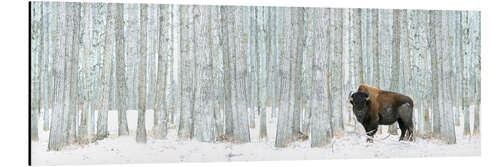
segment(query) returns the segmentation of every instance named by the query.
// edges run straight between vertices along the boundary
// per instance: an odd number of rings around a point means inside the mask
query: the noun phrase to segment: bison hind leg
[[[399,118],[398,122],[401,121],[400,125],[400,127],[402,123],[403,125],[407,131],[408,135],[407,133],[406,138],[403,139],[405,140],[414,141],[414,137],[413,133],[414,133],[413,114],[413,108],[410,104],[406,103],[407,104],[404,104],[400,107],[399,108],[400,120]]]
[[[401,131],[401,135],[399,139],[399,141],[405,140],[405,136],[406,134],[407,128],[403,120],[402,119],[398,119],[397,121],[399,125],[399,127]]]

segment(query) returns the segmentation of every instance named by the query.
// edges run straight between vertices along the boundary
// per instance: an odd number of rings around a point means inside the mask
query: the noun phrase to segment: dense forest
[[[246,143],[275,137],[275,147],[286,147],[299,140],[311,140],[311,147],[322,147],[343,136],[350,130],[364,134],[353,115],[348,100],[350,91],[356,91],[359,84],[366,84],[411,96],[415,103],[414,118],[418,140],[438,140],[450,144],[456,143],[456,127],[463,127],[463,136],[480,135],[481,70],[480,45],[480,11],[451,11],[388,9],[357,9],[188,5],[47,2],[32,2],[30,10],[30,83],[31,141],[38,141],[38,121],[42,121],[43,131],[50,131],[48,150],[60,150],[69,145],[77,144],[84,145],[107,138],[111,134],[122,136],[135,135],[137,143],[146,143],[151,139],[158,140],[167,139],[168,129],[175,128],[177,139],[210,142]],[[108,113],[111,109],[118,112],[118,132],[108,131]],[[129,131],[127,112],[138,111],[137,131]],[[267,120],[277,119],[276,136],[268,136]],[[398,134],[397,125],[393,124],[383,133]],[[259,128],[259,139],[249,138],[252,128]],[[145,121],[153,121],[153,131],[146,131]],[[154,112],[154,120],[146,120],[145,112]]]

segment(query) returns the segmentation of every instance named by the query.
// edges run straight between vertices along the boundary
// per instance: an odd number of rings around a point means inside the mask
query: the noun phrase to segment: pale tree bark
[[[430,51],[432,47],[431,44],[432,44],[431,39],[432,41],[431,34],[430,33],[426,33],[424,32],[429,32],[431,28],[430,19],[431,17],[430,12],[424,12],[420,11],[420,12],[423,16],[423,20],[422,22],[423,26],[421,33],[423,37],[422,38],[422,43],[425,47],[424,53],[423,54],[424,59],[422,63],[430,64],[428,63],[430,58],[431,59],[432,54]],[[432,131],[431,114],[429,108],[433,107],[432,106],[431,97],[424,100],[422,97],[421,103],[425,103],[429,104],[427,105],[422,108],[423,112],[423,133],[424,131],[423,137],[426,138],[431,137]],[[431,77],[428,76],[424,77],[424,73],[428,72],[427,68],[424,72],[423,70],[420,74],[424,81],[424,86],[422,86],[421,90],[426,89],[424,90],[432,89],[432,85],[429,80]],[[424,96],[432,96],[432,91],[427,91]]]
[[[69,133],[68,140],[69,144],[73,144],[73,143],[77,142],[77,123],[76,125],[77,120],[76,116],[78,115],[78,110],[77,105],[78,99],[78,85],[77,87],[78,79],[79,50],[80,42],[80,17],[81,13],[80,11],[81,7],[80,3],[71,3],[73,12],[71,17],[72,21],[72,28],[71,33],[72,32],[71,36],[72,44],[70,53],[72,66],[71,67],[70,93],[69,119],[68,126]]]
[[[266,49],[266,66],[265,64],[266,77],[265,82],[266,88],[265,92],[266,96],[264,110],[264,112],[267,112],[267,106],[271,106],[273,89],[272,80],[271,75],[272,77],[272,71],[271,64],[272,66],[272,61],[271,59],[274,53],[274,49],[275,49],[273,45],[274,44],[273,39],[274,41],[273,35],[274,37],[273,30],[274,25],[272,9],[271,7],[267,7],[265,8],[266,12],[266,37],[265,41]]]
[[[436,29],[440,27],[441,23],[440,17],[440,12],[433,11],[429,11],[429,15],[430,19],[429,24],[429,39],[430,47],[431,51],[430,51],[432,70],[433,71],[432,76],[432,129],[433,127],[432,136],[437,139],[440,135],[440,120],[439,97],[439,90],[438,83],[439,85],[438,66],[438,61],[437,40],[437,34]]]
[[[52,93],[50,83],[53,76],[51,73],[51,66],[50,64],[52,55],[51,54],[51,44],[52,46],[51,39],[51,28],[53,24],[49,24],[51,16],[50,15],[51,11],[49,2],[43,2],[42,7],[44,12],[42,16],[43,34],[43,56],[42,60],[44,64],[43,65],[42,74],[42,79],[43,87],[42,85],[43,110],[44,108],[43,117],[43,131],[48,131],[50,127],[49,126],[50,117],[51,103],[49,98]]]
[[[147,46],[147,20],[148,4],[140,4],[140,25],[139,48],[139,58],[140,56],[139,66],[138,92],[139,101],[138,106],[138,116],[136,138],[136,142],[141,143],[147,143],[147,137],[145,125],[146,100],[146,76],[147,56],[146,52]]]
[[[124,136],[129,135],[129,131],[128,127],[126,111],[127,110],[126,101],[126,93],[127,89],[126,74],[125,52],[124,27],[123,25],[124,21],[123,16],[124,8],[124,4],[115,4],[114,6],[116,14],[115,19],[116,17],[115,28],[115,42],[116,70],[117,92],[118,128],[118,136]]]
[[[43,11],[41,2],[31,2],[31,23],[30,50],[30,61],[31,59],[30,70],[31,75],[30,82],[30,87],[31,91],[30,95],[31,101],[30,107],[31,112],[30,116],[31,120],[30,125],[30,133],[31,141],[39,141],[38,130],[38,125],[40,106],[40,77],[40,58],[42,57],[41,52],[41,42],[43,41],[42,36],[43,33],[41,31],[43,26],[41,22]]]
[[[64,29],[65,27],[64,34],[65,38],[64,39],[64,48],[65,46],[64,55],[64,61],[69,62],[65,64],[65,88],[64,92],[65,98],[63,121],[64,121],[63,125],[64,145],[69,145],[73,140],[69,140],[70,136],[71,121],[70,117],[71,117],[73,112],[71,106],[71,92],[72,68],[73,64],[71,63],[72,59],[72,46],[73,38],[72,40],[73,20],[74,12],[72,4],[68,2],[63,4],[65,8],[67,16],[64,18],[66,23]]]
[[[175,55],[178,55],[179,47],[179,34],[177,33],[179,28],[178,20],[179,20],[177,15],[179,10],[178,5],[172,5],[170,15],[171,18],[170,23],[170,37],[171,41],[170,42],[172,46],[171,53],[168,58],[168,63],[169,71],[167,72],[169,79],[167,87],[168,91],[168,99],[167,101],[169,113],[168,117],[169,124],[169,128],[175,128],[175,124],[174,117],[177,114],[176,109],[178,102],[175,97],[177,92],[176,86],[176,82],[178,82],[178,79],[174,80],[174,77],[179,70],[174,70],[174,62],[177,61],[177,63],[179,58],[175,59]]]
[[[327,75],[328,43],[327,27],[329,24],[329,9],[325,9],[321,8],[314,11],[314,16],[313,25],[315,26],[314,33],[314,37],[315,43],[314,47],[315,53],[313,59],[313,67],[312,90],[312,113],[311,142],[311,147],[319,147],[324,146],[330,143],[331,138],[331,134],[330,119],[328,112],[328,105],[324,103],[328,103],[327,92]]]
[[[247,41],[248,40],[244,39],[246,35],[243,29],[243,23],[246,21],[242,18],[246,15],[245,9],[241,8],[236,8],[234,15],[234,30],[236,30],[234,38],[234,49],[235,51],[233,56],[234,68],[234,74],[233,80],[235,91],[233,95],[234,99],[235,106],[233,111],[233,119],[234,135],[232,141],[235,143],[246,143],[250,142],[250,136],[248,115],[247,104],[245,99],[246,93],[246,89],[245,80],[247,73],[246,61],[247,55],[246,49],[244,49],[244,46],[247,46]]]
[[[279,66],[279,58],[282,51],[281,47],[282,43],[281,36],[281,29],[280,25],[281,21],[281,9],[283,8],[274,8],[274,27],[275,48],[275,53],[273,59],[273,75],[274,81],[273,79],[274,85],[274,93],[272,108],[272,118],[275,118],[278,110],[279,105],[280,91],[279,87],[280,87]]]
[[[256,50],[258,47],[257,42],[258,44],[258,39],[259,23],[257,19],[258,18],[257,7],[249,7],[250,10],[249,15],[249,23],[250,21],[249,28],[249,42],[248,51],[249,55],[256,55],[254,56],[250,56],[249,67],[249,89],[248,93],[249,99],[249,105],[250,111],[249,109],[250,128],[255,128],[255,102],[257,98],[256,93],[258,93],[255,88],[258,88],[258,68],[256,68],[256,59],[258,59],[258,51]]]
[[[104,55],[104,51],[105,43],[104,37],[106,36],[105,31],[105,26],[106,12],[104,4],[100,3],[92,4],[92,36],[91,34],[92,41],[91,47],[92,67],[92,78],[91,99],[90,116],[89,133],[91,136],[92,140],[95,140],[96,132],[96,127],[95,114],[96,110],[100,110],[100,106],[98,101],[100,101],[101,95],[103,92],[101,91],[102,83],[101,75],[102,67],[101,68],[102,55]]]
[[[127,110],[137,110],[137,87],[136,83],[137,83],[136,73],[138,53],[138,49],[137,45],[139,40],[139,29],[138,31],[139,23],[139,18],[138,20],[139,13],[138,4],[125,4],[126,10],[125,20],[126,30],[125,34],[128,34],[125,38],[125,45],[127,57],[126,58],[126,71],[127,75],[126,77],[127,83],[126,85],[128,90],[126,94],[127,96]]]
[[[293,41],[292,31],[291,27],[285,26],[292,24],[292,16],[292,8],[283,8],[282,23],[282,35],[281,37],[283,41],[282,49],[280,55],[280,88],[281,89],[279,110],[278,115],[276,138],[275,147],[286,147],[293,141],[292,130],[293,106],[291,106],[292,90],[293,88],[291,87],[292,81],[291,61],[294,60],[296,55],[293,54],[293,49],[292,45]]]
[[[372,24],[374,28],[373,45],[374,45],[373,48],[374,54],[373,52],[374,60],[374,65],[373,63],[374,69],[374,73],[373,71],[374,77],[373,75],[374,81],[374,86],[380,88],[381,84],[380,83],[381,72],[380,67],[380,51],[379,40],[380,42],[379,33],[379,9],[372,9]]]
[[[442,83],[443,90],[451,90],[451,77],[452,71],[451,66],[452,68],[451,56],[447,55],[450,55],[452,50],[451,49],[450,34],[449,32],[452,25],[449,21],[450,21],[449,17],[452,12],[444,11],[442,15],[442,22],[443,24],[442,29],[442,33],[444,37],[442,41],[443,43],[443,47],[442,51],[443,51],[442,57],[443,57],[442,65],[443,71],[442,75],[443,79],[441,85]],[[442,119],[445,132],[444,138],[447,144],[456,144],[455,128],[454,123],[452,107],[451,91],[443,91],[443,102],[444,100],[443,109],[444,107],[443,113],[443,117]]]
[[[80,144],[88,144],[89,140],[88,132],[89,114],[89,109],[90,83],[90,69],[91,57],[90,53],[91,45],[91,31],[90,33],[91,27],[91,22],[90,24],[91,18],[91,5],[88,3],[83,5],[83,18],[84,28],[82,29],[83,33],[82,43],[83,43],[82,49],[83,49],[82,55],[84,64],[83,67],[82,76],[83,96],[80,100],[81,105],[83,105],[80,118],[80,125],[78,131],[78,140]]]
[[[470,127],[470,96],[470,70],[469,66],[471,54],[470,42],[471,38],[470,29],[470,21],[471,21],[470,17],[469,12],[462,12],[461,16],[461,33],[462,35],[460,47],[461,57],[462,60],[461,65],[463,70],[462,73],[462,86],[463,84],[462,93],[462,109],[464,112],[464,131],[463,136],[471,136]]]
[[[59,2],[60,3],[53,3],[53,9],[59,13],[58,17],[56,19],[57,25],[56,30],[57,34],[55,42],[56,47],[55,52],[56,56],[54,60],[54,75],[55,79],[54,86],[54,109],[52,113],[49,138],[48,149],[50,151],[57,151],[62,149],[64,145],[63,123],[65,123],[63,119],[64,111],[65,98],[64,93],[65,85],[64,81],[65,77],[65,71],[64,67],[66,62],[64,60],[64,28],[66,23],[64,19],[66,15],[65,7],[63,3]]]
[[[106,4],[106,25],[104,29],[105,33],[104,53],[102,56],[103,62],[102,67],[103,65],[103,69],[101,72],[101,85],[100,98],[98,102],[98,108],[99,110],[97,124],[97,129],[96,140],[102,140],[109,136],[108,125],[108,120],[109,102],[110,100],[108,91],[110,88],[110,79],[111,67],[112,47],[112,43],[111,45],[112,40],[111,36],[112,30],[112,8],[111,4]]]
[[[266,7],[268,8],[265,8],[267,13],[266,38],[266,93],[266,102],[264,106],[264,110],[260,114],[260,123],[259,138],[267,138],[267,107],[271,105],[273,100],[273,93],[274,93],[273,89],[274,87],[272,82],[272,78],[273,72],[271,68],[272,62],[271,58],[275,53],[275,47],[273,47],[273,41],[274,37],[273,30],[274,26],[273,25],[275,17],[273,17],[273,13],[272,12],[271,7]],[[300,130],[300,125],[298,126],[299,130]]]
[[[454,65],[455,69],[455,86],[455,97],[454,95],[455,101],[455,123],[456,127],[461,125],[460,116],[463,112],[462,113],[461,103],[463,87],[462,82],[462,76],[461,74],[463,70],[461,67],[461,52],[460,47],[462,42],[461,35],[462,35],[461,28],[461,11],[455,11],[454,13],[454,17],[455,39],[455,57],[454,55],[455,63]]]
[[[171,11],[171,5],[160,5],[158,13],[159,17],[159,37],[158,63],[156,83],[156,97],[154,105],[154,110],[159,112],[158,123],[158,128],[156,132],[155,131],[155,136],[160,139],[165,139],[167,135],[168,129],[168,110],[166,110],[167,107],[165,103],[166,96],[167,76],[167,69],[170,68],[167,64],[167,59],[172,53],[168,51],[173,48],[172,47],[170,42],[171,38],[170,33],[170,25],[171,19],[169,11]]]
[[[212,74],[215,81],[213,85],[213,89],[215,90],[215,97],[216,99],[214,103],[214,112],[215,124],[216,128],[215,133],[216,141],[220,141],[223,140],[224,134],[224,127],[223,112],[220,111],[224,106],[223,81],[222,77],[223,73],[222,53],[221,40],[221,28],[224,24],[219,20],[221,19],[220,12],[220,8],[221,7],[217,6],[210,9],[211,17],[209,21],[211,26],[208,30],[209,32],[209,39],[215,38],[215,41],[209,40],[209,44],[211,51],[211,55],[213,56],[212,61],[213,66],[212,69],[213,70]]]
[[[222,33],[220,35],[222,36],[222,40],[221,44],[223,49],[222,53],[223,55],[224,79],[224,99],[225,97],[224,108],[225,135],[226,140],[231,141],[234,133],[233,130],[233,122],[232,93],[231,74],[230,70],[232,69],[230,60],[231,55],[230,44],[231,27],[234,21],[233,19],[234,9],[229,7],[220,7],[221,19],[221,23],[225,25],[221,29]]]
[[[213,106],[214,104],[214,98],[212,97],[215,92],[212,86],[213,82],[212,75],[212,61],[211,48],[209,36],[209,32],[211,15],[211,7],[206,6],[202,7],[196,5],[193,10],[194,16],[197,17],[194,22],[195,26],[194,30],[195,32],[195,40],[194,49],[197,50],[196,55],[197,59],[196,64],[198,72],[196,72],[198,80],[195,81],[197,85],[195,96],[195,105],[194,130],[194,136],[198,141],[207,142],[211,142],[215,141],[215,122]]]
[[[365,83],[364,63],[363,56],[363,45],[362,47],[363,41],[362,34],[364,30],[363,31],[362,24],[362,9],[354,9],[353,19],[354,23],[353,41],[354,49],[356,54],[354,55],[358,56],[358,63],[359,81],[360,85]]]
[[[312,102],[312,77],[313,73],[312,68],[312,59],[314,52],[313,44],[314,40],[314,36],[313,35],[314,31],[313,19],[314,21],[313,13],[314,9],[308,8],[310,9],[305,9],[304,15],[306,30],[305,28],[306,33],[305,42],[305,65],[304,87],[306,94],[306,99],[304,107],[304,117],[301,131],[304,136],[310,136],[310,129]]]
[[[481,17],[481,13],[477,12],[475,14],[476,19],[475,20],[475,36],[474,41],[475,47],[474,51],[475,65],[475,70],[476,80],[475,78],[476,86],[476,97],[475,101],[476,103],[474,113],[474,119],[473,136],[479,136],[480,134],[480,121],[481,99],[481,48]]]
[[[292,130],[292,140],[296,140],[300,137],[300,125],[302,118],[302,88],[303,71],[302,70],[303,63],[304,41],[304,8],[294,8],[292,12],[293,12],[293,16],[294,20],[296,26],[293,31],[294,33],[294,38],[296,42],[294,49],[295,49],[295,59],[291,59],[291,61],[295,61],[295,67],[291,70],[295,71],[292,79],[294,83],[292,89],[294,89],[296,93],[292,97],[294,101],[293,103]]]
[[[391,75],[392,73],[391,84],[391,90],[396,92],[400,92],[399,86],[400,70],[400,32],[401,32],[400,28],[401,28],[400,14],[401,10],[396,9],[394,10],[393,11],[393,23],[392,30],[393,28],[392,52],[393,50],[392,57],[392,70]],[[393,135],[397,134],[396,125],[395,123],[389,126],[389,133]]]
[[[254,41],[256,54],[255,53],[256,60],[255,65],[256,63],[255,70],[256,78],[255,82],[256,86],[255,90],[256,94],[255,93],[256,99],[257,112],[260,116],[263,108],[265,112],[265,77],[265,65],[263,60],[267,55],[266,51],[268,47],[266,44],[267,33],[266,20],[267,19],[266,15],[266,11],[264,7],[257,7],[255,16],[256,22],[255,21],[256,27],[256,36]]]
[[[147,43],[147,52],[146,50],[148,56],[147,61],[147,92],[146,94],[147,98],[146,105],[146,109],[153,109],[156,116],[155,118],[164,117],[159,115],[162,114],[158,112],[154,109],[156,102],[156,94],[158,91],[156,90],[157,86],[155,83],[157,82],[157,70],[159,63],[157,57],[159,49],[159,23],[159,4],[154,5],[149,5],[148,8],[147,21],[148,27],[147,32],[148,30]],[[153,123],[158,126],[159,122],[159,119],[154,119],[157,120]]]
[[[344,9],[333,9],[333,13],[331,9],[331,12],[331,24],[333,20],[333,34],[334,56],[335,65],[334,68],[335,72],[333,76],[336,79],[333,79],[334,83],[335,90],[337,90],[333,92],[337,94],[334,95],[335,101],[334,99],[334,104],[338,106],[335,111],[334,120],[334,124],[333,131],[335,136],[340,136],[340,137],[344,135],[343,114],[345,106],[345,101],[348,97],[345,96],[344,89],[344,66],[343,59],[344,61],[343,48],[343,15]]]
[[[181,96],[180,117],[178,131],[178,137],[182,139],[191,139],[192,135],[193,126],[192,122],[194,101],[193,97],[194,93],[194,65],[193,44],[193,19],[193,6],[180,6],[179,14],[181,21],[180,26],[181,24],[180,42],[181,46],[180,62],[181,60],[180,69],[180,75],[181,82],[180,86]]]

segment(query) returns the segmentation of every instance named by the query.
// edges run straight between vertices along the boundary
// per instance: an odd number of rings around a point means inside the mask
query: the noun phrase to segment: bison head
[[[355,92],[354,94],[350,95],[350,100],[349,100],[353,107],[353,111],[358,121],[362,122],[365,118],[367,115],[369,105],[371,102],[369,96],[369,94],[362,92]]]

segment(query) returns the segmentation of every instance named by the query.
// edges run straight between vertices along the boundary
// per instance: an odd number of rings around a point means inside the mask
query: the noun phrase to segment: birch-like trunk
[[[282,48],[280,55],[280,88],[281,90],[278,117],[275,147],[285,147],[289,145],[293,140],[292,131],[293,108],[291,99],[294,96],[291,96],[293,87],[291,87],[292,83],[292,73],[291,69],[292,65],[292,61],[295,60],[294,49],[292,45],[294,41],[293,38],[293,29],[288,26],[283,26],[281,39],[283,42]],[[293,17],[291,8],[283,8],[282,25],[291,25]]]
[[[104,31],[105,31],[105,37],[104,52],[102,56],[103,62],[102,67],[103,65],[103,69],[101,72],[101,85],[100,98],[98,104],[99,113],[98,114],[96,140],[102,140],[109,136],[108,127],[108,120],[109,102],[110,100],[108,91],[110,88],[110,78],[111,68],[112,46],[112,39],[111,35],[112,31],[112,8],[111,4],[106,4],[106,23]]]
[[[432,129],[433,127],[432,136],[436,138],[440,137],[440,123],[439,92],[439,87],[438,64],[438,54],[437,45],[438,39],[437,34],[440,32],[436,32],[441,25],[440,14],[442,13],[435,11],[430,11],[429,14],[430,19],[429,24],[429,43],[431,51],[430,51],[432,70],[433,71],[432,76]]]
[[[139,59],[140,57],[139,66],[138,92],[139,101],[138,106],[138,119],[137,123],[136,142],[141,143],[147,143],[147,137],[145,125],[146,101],[146,77],[147,57],[147,53],[146,55],[147,49],[147,22],[148,4],[140,4],[140,25],[139,48]]]
[[[115,4],[114,6],[116,14],[115,19],[116,17],[115,28],[115,42],[116,70],[117,92],[118,128],[118,136],[124,136],[129,135],[129,133],[126,110],[127,110],[126,101],[127,84],[126,79],[125,45],[124,34],[125,29],[123,24],[124,22],[123,12],[124,12],[124,4]]]
[[[475,101],[476,102],[475,106],[474,115],[473,136],[479,136],[480,134],[480,121],[481,99],[481,21],[481,13],[478,13],[474,16],[476,17],[475,22],[475,32],[474,45],[475,47],[474,51],[475,64],[474,62],[475,67],[475,71],[474,71],[476,76],[475,80],[476,88],[475,92],[476,96]]]
[[[180,40],[181,49],[180,60],[181,61],[180,68],[180,79],[181,83],[180,86],[181,96],[180,117],[178,131],[178,138],[191,139],[192,135],[193,125],[193,109],[194,103],[193,99],[194,91],[194,65],[193,44],[193,12],[193,6],[188,5],[186,6],[180,6],[179,15],[181,20],[180,23],[181,27]]]
[[[64,81],[65,79],[65,71],[64,67],[66,62],[64,60],[64,36],[65,26],[66,22],[64,19],[66,15],[65,7],[63,3],[59,2],[60,3],[53,3],[53,9],[59,13],[58,17],[56,18],[57,26],[55,31],[57,34],[55,41],[56,56],[54,60],[54,75],[55,79],[54,86],[54,109],[52,113],[49,136],[48,151],[57,151],[62,149],[65,143],[64,141],[63,126],[64,122],[63,118],[64,112],[65,97],[64,93],[65,85]]]
[[[400,10],[396,9],[394,10],[393,11],[393,24],[392,28],[393,32],[392,49],[392,64],[391,66],[392,70],[391,75],[392,73],[391,82],[391,90],[396,92],[400,92],[399,86],[400,70],[400,28],[401,24],[400,17]],[[396,123],[395,123],[389,126],[389,133],[393,135],[397,134],[396,125]]]
[[[333,70],[334,70],[333,77],[334,85],[334,98],[336,98],[333,103],[336,109],[334,112],[334,121],[333,119],[334,124],[333,131],[335,136],[340,136],[340,137],[344,135],[343,114],[345,106],[345,101],[348,97],[345,96],[344,91],[344,66],[343,59],[344,61],[343,50],[343,17],[344,9],[332,9],[330,14],[332,15],[330,22],[333,23],[333,33],[334,57],[334,61],[333,59],[335,65]]]
[[[31,2],[31,25],[30,42],[31,46],[30,51],[30,62],[31,60],[30,69],[31,76],[30,81],[30,89],[31,91],[30,96],[31,100],[30,117],[31,121],[30,133],[31,141],[39,141],[38,130],[38,125],[40,106],[40,81],[40,61],[42,57],[42,48],[41,44],[43,40],[42,38],[43,34],[41,30],[43,26],[41,22],[43,11],[41,2]]]
[[[234,14],[234,30],[236,31],[234,34],[234,49],[235,51],[233,56],[234,68],[233,66],[234,71],[233,80],[235,91],[233,95],[234,99],[235,106],[233,112],[233,119],[234,135],[232,141],[236,143],[246,143],[250,142],[250,136],[248,115],[247,104],[245,99],[246,93],[246,87],[245,80],[247,73],[246,61],[247,55],[246,49],[242,48],[247,45],[247,41],[245,32],[243,30],[243,24],[246,20],[242,18],[246,15],[246,9],[240,8],[236,8]]]
[[[224,79],[224,99],[225,97],[224,108],[225,136],[226,140],[231,141],[233,137],[234,132],[233,123],[233,118],[232,93],[231,68],[231,58],[230,41],[230,35],[232,35],[232,27],[234,20],[233,16],[234,14],[234,9],[229,7],[220,7],[221,18],[221,22],[224,26],[220,28],[222,32],[220,35],[222,36],[222,40],[221,44],[223,49],[222,50],[223,57]]]
[[[314,47],[315,53],[313,57],[312,96],[312,115],[311,122],[312,120],[311,135],[311,147],[320,147],[329,144],[331,139],[331,132],[330,119],[328,111],[328,104],[327,91],[327,76],[328,42],[327,27],[329,24],[329,9],[325,9],[321,8],[314,11],[313,19],[314,31]]]
[[[195,103],[194,132],[194,136],[198,141],[207,142],[211,142],[215,141],[215,120],[213,111],[214,100],[213,95],[215,92],[211,85],[214,83],[212,75],[212,56],[210,52],[212,47],[210,44],[209,33],[211,14],[211,7],[203,7],[195,6],[193,11],[196,18],[194,23],[195,25],[195,43],[193,49],[197,50],[196,55],[197,59],[196,64],[198,72],[196,72],[198,80],[195,81],[197,85],[195,96]]]
[[[79,144],[86,144],[90,141],[88,133],[89,131],[89,108],[90,102],[89,104],[90,94],[90,70],[91,56],[90,52],[91,46],[91,31],[90,33],[91,27],[91,5],[88,3],[83,5],[83,23],[82,36],[83,44],[82,49],[83,49],[82,53],[83,69],[81,72],[82,74],[82,83],[83,95],[80,99],[80,105],[83,105],[80,118],[80,125],[78,131],[78,140]]]

